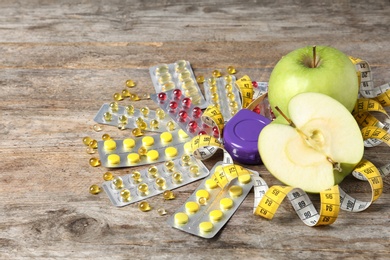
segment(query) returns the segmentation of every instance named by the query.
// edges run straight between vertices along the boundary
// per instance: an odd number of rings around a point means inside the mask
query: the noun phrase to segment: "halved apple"
[[[288,185],[301,188],[307,192],[318,193],[339,183],[349,174],[353,171],[354,167],[361,161],[364,151],[363,139],[358,124],[351,114],[341,103],[326,95],[318,93],[303,93],[297,95],[290,100],[288,107],[290,118],[286,119],[290,125],[274,122],[266,126],[260,133],[258,143],[259,152],[262,160],[269,172],[282,182]]]

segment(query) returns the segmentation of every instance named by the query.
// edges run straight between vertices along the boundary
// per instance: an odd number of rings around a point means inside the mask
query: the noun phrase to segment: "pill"
[[[242,195],[243,191],[243,188],[242,187],[237,185],[234,185],[229,188],[229,192],[230,196],[234,198],[234,197],[238,197]]]
[[[102,140],[105,141],[112,139],[110,138],[112,137],[108,134],[106,133],[102,135]]]
[[[131,163],[136,163],[140,161],[140,155],[137,153],[131,153],[129,154],[128,154],[127,158],[130,164]]]
[[[121,93],[122,97],[130,97],[131,93],[130,94],[129,90],[125,89],[123,89]]]
[[[172,141],[173,137],[171,133],[169,132],[163,132],[160,136],[160,140],[164,143],[168,143]]]
[[[135,101],[141,100],[141,98],[136,94],[131,94],[130,96],[130,100]]]
[[[126,149],[130,149],[134,147],[135,145],[135,140],[131,138],[127,138],[123,140],[123,148]]]
[[[147,156],[149,160],[154,161],[158,159],[159,158],[159,154],[157,150],[151,150],[147,152],[146,156]]]
[[[196,80],[198,84],[201,84],[205,82],[205,80],[204,76],[201,75],[197,77]]]
[[[230,101],[234,101],[235,99],[235,97],[234,93],[230,92],[231,93],[227,93],[226,97],[227,95],[227,97]]]
[[[97,132],[99,132],[103,130],[103,129],[100,125],[96,124],[94,125],[93,126],[93,130]]]
[[[199,209],[199,204],[195,202],[191,201],[190,201],[186,203],[185,206],[186,211],[188,214],[192,214],[196,213]]]
[[[90,193],[95,195],[101,192],[101,190],[99,186],[95,184],[94,184],[90,186],[89,191]]]
[[[109,112],[105,112],[103,115],[103,119],[106,121],[111,121],[112,119],[112,114]]]
[[[116,142],[114,140],[110,139],[105,141],[104,142],[104,149],[107,150],[115,150],[116,148]]]
[[[113,179],[114,177],[112,173],[110,172],[106,172],[103,174],[103,178],[105,181],[109,181]]]
[[[188,130],[191,132],[195,132],[196,128],[197,130],[198,125],[196,121],[193,120],[189,122],[188,125]]]
[[[159,127],[159,121],[155,119],[154,119],[150,121],[150,128],[153,129],[158,129]]]
[[[92,149],[96,149],[98,147],[98,143],[97,140],[93,139],[91,139],[91,141],[89,143],[89,147],[94,148]]]
[[[182,212],[179,212],[175,214],[174,218],[175,224],[179,225],[183,225],[187,223],[188,223],[189,218],[188,215]]]
[[[136,170],[137,171],[133,171],[131,174],[131,177],[134,183],[138,183],[142,181],[141,173],[140,172]]]
[[[159,108],[157,108],[155,112],[157,117],[157,118],[161,120],[165,118],[165,111],[163,109]]]
[[[142,202],[141,201],[138,205],[138,207],[142,212],[146,212],[151,210],[151,207],[149,203],[145,201]]]
[[[175,101],[171,101],[169,104],[169,110],[171,113],[175,111],[178,106],[177,102]]]
[[[191,78],[191,74],[189,70],[185,69],[186,70],[182,70],[179,75],[178,77],[180,81],[186,81],[184,80],[189,79]]]
[[[185,110],[181,110],[180,112],[179,110],[178,116],[178,120],[181,122],[185,122],[188,116],[188,114]]]
[[[151,136],[146,136],[142,138],[142,144],[145,146],[152,146],[154,143],[154,138]]]
[[[218,188],[218,186],[217,182],[212,179],[207,179],[205,182],[205,184],[206,188],[212,190],[210,189],[215,189],[217,186]]]
[[[161,84],[167,83],[167,82],[171,81],[172,78],[170,74],[168,73],[163,74],[159,75],[158,82]]]
[[[191,157],[188,155],[186,154],[181,157],[181,161],[183,166],[189,166],[191,161]]]
[[[172,146],[168,147],[165,150],[165,154],[168,158],[172,158],[176,156],[177,156],[178,152],[177,148]]]
[[[210,195],[208,191],[201,189],[196,192],[196,197],[199,201],[199,198],[204,197],[207,201],[210,197]]]
[[[120,163],[120,156],[117,154],[110,154],[109,156],[108,154],[107,160],[108,164],[112,165],[116,165]]]
[[[140,110],[140,111],[144,117],[148,117],[150,111],[148,107],[142,107]]]
[[[175,163],[174,162],[170,160],[171,161],[166,161],[164,164],[165,168],[167,172],[171,172],[173,171],[175,167]]]
[[[121,189],[120,196],[122,201],[125,202],[129,202],[131,199],[131,194],[129,190],[127,189],[123,189],[122,191]]]
[[[189,169],[190,175],[193,177],[197,177],[199,174],[199,169],[198,165],[191,165]]]
[[[126,86],[130,88],[136,87],[134,86],[136,85],[135,82],[133,80],[130,79],[126,81]]]
[[[228,198],[224,198],[220,200],[220,208],[223,210],[228,210],[232,208],[233,207],[233,203],[234,203],[232,199]]]
[[[234,78],[230,75],[226,75],[224,78],[227,83],[231,83],[233,79]]]
[[[154,179],[155,178],[157,177],[158,173],[158,168],[154,165],[152,166],[150,166],[147,171],[149,177]]]
[[[165,200],[171,200],[175,198],[175,197],[174,193],[170,190],[166,190],[165,192],[164,190],[163,196]]]
[[[147,151],[148,151],[146,147],[145,146],[141,146],[140,148],[139,146],[138,153],[140,156],[146,156],[147,155]]]
[[[168,121],[166,125],[168,130],[171,131],[175,130],[176,126],[174,122],[172,121]]]
[[[212,223],[207,221],[205,222],[201,222],[199,225],[199,230],[203,233],[207,233],[211,231],[212,231],[213,227],[214,227]]]
[[[123,187],[123,181],[121,177],[117,176],[118,177],[113,178],[112,183],[113,187],[116,189],[122,189]]]
[[[209,213],[209,217],[212,222],[217,222],[221,220],[223,216],[223,212],[220,210],[213,210]]]
[[[172,175],[172,181],[177,184],[182,182],[182,174],[179,172],[174,172]]]
[[[98,159],[94,157],[92,158],[90,158],[89,163],[91,166],[96,167],[100,166],[101,165],[101,161]]]
[[[87,136],[88,137],[84,137],[82,141],[83,141],[84,145],[88,146],[89,144],[92,140],[92,138],[91,138]]]
[[[222,74],[221,73],[219,70],[214,70],[212,73],[213,77],[217,78],[221,77]]]
[[[191,99],[187,97],[183,99],[182,102],[182,106],[186,108],[189,108],[191,105]]]
[[[125,107],[125,109],[128,115],[133,115],[134,113],[134,106],[133,105],[129,105]]]
[[[207,199],[204,197],[200,197],[199,196],[198,203],[203,206],[206,205],[207,205]]]
[[[182,91],[180,89],[176,89],[174,90],[173,91],[173,97],[176,99],[180,99],[181,95],[182,95]]]
[[[161,189],[165,189],[166,187],[166,182],[164,178],[160,177],[158,178],[156,178],[155,182],[157,186],[157,188],[161,190]]]
[[[109,105],[111,111],[113,112],[117,112],[119,108],[119,106],[117,102],[111,102]]]
[[[147,194],[149,191],[148,185],[145,183],[140,184],[138,186],[138,190],[141,196],[143,196],[147,195]]]
[[[88,147],[87,146],[86,151],[88,154],[92,154],[96,153],[96,150],[90,147]]]
[[[235,74],[236,72],[236,71],[235,67],[231,66],[228,66],[227,68],[227,72],[230,74]]]
[[[167,94],[164,92],[162,92],[158,94],[158,97],[159,101],[163,103],[167,98]]]
[[[199,118],[201,116],[202,112],[202,110],[198,107],[194,107],[192,111],[192,116],[195,118]]]
[[[162,91],[166,91],[171,90],[175,88],[175,83],[171,81],[166,81],[168,82],[163,83],[161,89]]]
[[[186,142],[184,145],[184,149],[187,154],[191,154],[193,153],[192,144],[191,142]]]
[[[208,80],[208,82],[212,85],[216,85],[216,78],[214,77],[210,77]]]
[[[163,208],[158,208],[157,211],[160,216],[163,216],[167,214],[167,211]]]
[[[132,128],[132,132],[133,136],[138,137],[143,135],[143,131],[139,128],[138,127],[133,129]]]
[[[232,90],[232,85],[231,84],[227,84],[225,85],[225,89],[227,92],[231,92]]]
[[[251,180],[251,175],[249,174],[242,174],[244,175],[239,175],[238,178],[239,183],[244,184],[246,184],[250,182]]]

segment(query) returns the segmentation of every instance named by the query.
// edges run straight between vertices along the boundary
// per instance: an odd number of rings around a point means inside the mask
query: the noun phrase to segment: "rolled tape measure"
[[[247,108],[252,101],[254,96],[254,91],[251,79],[250,80],[249,76],[246,75],[241,78],[237,80],[236,81],[235,83],[238,88],[239,89],[242,100],[242,106],[243,108]]]
[[[354,177],[364,181],[368,181],[371,188],[371,199],[368,201],[362,201],[354,198],[346,193],[337,185],[334,186],[320,193],[320,211],[318,212],[305,192],[301,189],[287,186],[273,186],[268,189],[267,184],[259,181],[255,188],[255,197],[254,214],[268,219],[272,219],[283,200],[287,197],[290,201],[297,214],[304,223],[309,226],[329,225],[335,222],[340,210],[352,212],[359,212],[365,210],[375,201],[379,198],[383,190],[383,182],[382,177],[386,176],[390,174],[390,162],[378,168],[368,160],[363,159],[356,167],[352,173]],[[386,111],[383,107],[390,106],[390,86],[388,83],[375,88],[373,84],[371,69],[369,65],[366,61],[352,57],[351,60],[356,66],[359,79],[360,89],[360,95],[364,98],[359,98],[355,107],[353,114],[361,129],[366,148],[371,147],[385,142],[390,147],[390,118]],[[386,117],[383,123],[370,113],[379,113]]]

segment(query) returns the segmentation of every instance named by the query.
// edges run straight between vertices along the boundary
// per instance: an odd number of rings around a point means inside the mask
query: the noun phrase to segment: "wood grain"
[[[217,68],[223,71],[231,64],[238,69],[238,77],[248,74],[253,80],[267,81],[274,65],[284,55],[290,51],[308,44],[329,45],[337,48],[348,54],[368,60],[372,67],[375,86],[390,81],[389,43],[390,1],[384,1],[287,1],[169,1],[52,1],[48,0],[16,1],[3,0],[0,4],[0,259],[55,259],[59,258],[80,259],[123,259],[127,258],[180,259],[187,257],[193,259],[311,259],[389,259],[390,180],[385,178],[384,194],[366,211],[359,213],[342,212],[334,225],[328,227],[310,228],[303,225],[287,202],[283,203],[271,222],[252,215],[253,198],[251,193],[221,232],[213,239],[205,240],[171,228],[166,224],[167,216],[158,216],[156,208],[162,206],[171,215],[200,184],[194,183],[176,190],[177,199],[165,202],[160,195],[147,200],[155,209],[146,213],[139,211],[134,204],[120,209],[113,207],[104,193],[95,196],[88,193],[89,186],[94,183],[101,184],[105,167],[92,168],[88,164],[89,157],[81,140],[86,135],[99,139],[104,132],[118,139],[130,134],[108,126],[100,133],[92,131],[93,117],[101,105],[112,100],[112,93],[123,90],[125,81],[130,78],[137,82],[136,92],[140,94],[153,92],[148,67],[161,63],[170,63],[180,59],[190,60],[196,75],[208,75]],[[346,191],[359,198],[368,198],[370,189],[368,185],[349,177],[342,184]],[[365,151],[365,157],[378,165],[390,160],[390,148],[382,145]],[[263,165],[251,167],[260,172],[269,185],[279,184],[266,170]],[[136,102],[135,107],[148,106],[153,109],[157,107],[151,100]],[[209,168],[221,158],[214,158],[205,162]],[[128,174],[129,168],[112,171],[116,174]],[[312,199],[318,204],[318,197],[311,195]]]

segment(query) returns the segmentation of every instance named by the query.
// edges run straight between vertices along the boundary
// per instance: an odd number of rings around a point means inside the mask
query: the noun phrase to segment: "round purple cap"
[[[258,138],[261,130],[267,125],[271,122],[271,120],[250,110],[246,109],[241,109],[233,118],[228,121],[224,128],[223,133],[224,143],[224,147],[232,157],[235,161],[245,164],[259,164],[261,161],[260,156],[258,150]]]

